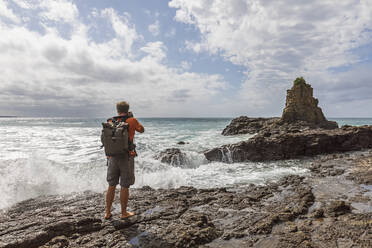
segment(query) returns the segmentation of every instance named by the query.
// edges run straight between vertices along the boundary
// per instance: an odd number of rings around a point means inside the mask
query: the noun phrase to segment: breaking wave
[[[106,177],[106,161],[103,151],[100,147],[100,119],[83,120],[79,119],[42,119],[22,118],[24,119],[0,120],[0,134],[2,138],[0,145],[0,210],[17,202],[42,195],[55,194],[63,194],[91,190],[97,192],[102,192],[107,188]],[[250,135],[227,137],[220,135],[222,129],[229,123],[230,119],[145,119],[140,120],[146,129],[146,133],[135,136],[139,155],[136,159],[136,181],[133,187],[140,187],[148,185],[154,188],[171,188],[183,186],[193,186],[198,188],[225,187],[241,185],[252,183],[261,184],[269,180],[275,180],[284,175],[307,173],[303,165],[305,161],[295,160],[265,163],[229,163],[228,154],[225,162],[216,162],[208,163],[202,152],[207,149],[248,139]],[[181,149],[186,155],[186,163],[181,166],[180,164],[169,165],[154,159],[155,155],[164,150],[173,147]],[[180,141],[185,141],[185,145],[176,145]]]

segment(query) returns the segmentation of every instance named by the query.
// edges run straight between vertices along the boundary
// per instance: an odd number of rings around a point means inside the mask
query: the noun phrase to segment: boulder
[[[160,160],[161,162],[176,166],[181,166],[187,164],[188,161],[185,153],[180,150],[181,149],[175,148],[169,148],[161,152],[156,156],[155,155],[155,159]]]

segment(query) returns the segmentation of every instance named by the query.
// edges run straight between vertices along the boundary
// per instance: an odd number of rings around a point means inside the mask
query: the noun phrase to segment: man
[[[127,212],[127,207],[129,195],[129,187],[134,184],[135,179],[134,174],[134,158],[136,154],[133,146],[130,146],[128,154],[117,156],[108,157],[108,162],[107,179],[109,186],[106,195],[106,210],[105,219],[110,219],[112,215],[111,213],[111,209],[115,194],[116,185],[120,182],[121,188],[120,192],[121,214],[120,218],[123,219],[134,215],[134,212]],[[135,131],[142,133],[144,132],[144,128],[133,116],[129,110],[129,104],[124,101],[117,103],[116,107],[118,116],[112,118],[107,121],[125,121],[129,126],[128,130],[129,142],[131,144],[133,144],[134,140]]]

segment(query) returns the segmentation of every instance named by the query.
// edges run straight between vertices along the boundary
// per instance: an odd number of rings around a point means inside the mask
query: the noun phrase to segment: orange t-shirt
[[[133,117],[131,117],[127,119],[126,122],[127,123],[129,124],[128,135],[129,133],[129,139],[132,143],[134,140],[135,131],[142,133],[144,132],[144,128],[138,121],[138,120]]]

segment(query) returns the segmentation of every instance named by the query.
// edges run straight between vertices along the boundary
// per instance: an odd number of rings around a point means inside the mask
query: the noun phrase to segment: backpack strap
[[[108,119],[107,122],[126,122],[127,119],[131,118],[131,117],[127,115],[125,116],[115,116],[111,118]]]

